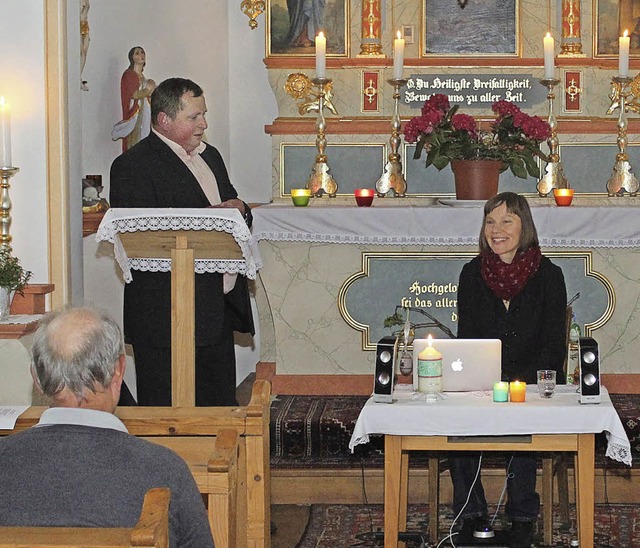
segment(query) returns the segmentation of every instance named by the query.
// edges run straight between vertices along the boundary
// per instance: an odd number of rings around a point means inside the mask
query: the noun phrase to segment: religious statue
[[[146,52],[141,46],[135,46],[128,52],[129,66],[122,75],[120,88],[121,94],[122,120],[114,125],[112,132],[112,140],[122,139],[122,148],[123,152],[130,148],[150,133],[151,121],[150,97],[156,85],[154,80],[146,78],[143,73],[146,62]]]

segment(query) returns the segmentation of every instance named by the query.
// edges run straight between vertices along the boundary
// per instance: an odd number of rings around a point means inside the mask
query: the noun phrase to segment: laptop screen
[[[443,391],[448,392],[488,390],[493,389],[493,383],[501,380],[501,341],[497,339],[432,339],[432,346],[442,354],[443,382]],[[418,355],[428,344],[428,339],[413,339],[413,365],[414,391],[418,385]]]

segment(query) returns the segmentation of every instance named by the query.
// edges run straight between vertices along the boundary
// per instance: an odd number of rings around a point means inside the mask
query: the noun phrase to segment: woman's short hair
[[[105,314],[88,308],[70,308],[49,313],[41,320],[34,336],[32,351],[32,368],[35,378],[46,396],[53,397],[65,388],[69,389],[78,399],[83,399],[87,389],[94,393],[97,387],[108,387],[113,378],[117,361],[124,352],[124,342],[119,326]]]
[[[498,194],[487,201],[484,206],[484,213],[482,225],[480,232],[479,243],[480,251],[483,252],[490,247],[485,235],[486,217],[495,209],[504,203],[508,212],[512,214],[516,215],[520,218],[522,227],[518,251],[523,251],[535,245],[539,245],[537,231],[534,223],[529,205],[525,197],[513,192],[504,192]]]
[[[203,93],[202,88],[194,82],[188,79],[175,77],[167,79],[160,83],[154,90],[151,96],[151,118],[152,124],[157,124],[157,120],[159,112],[165,112],[171,119],[175,119],[176,115],[186,106],[182,103],[181,99],[184,94],[190,92],[195,97],[200,97]]]

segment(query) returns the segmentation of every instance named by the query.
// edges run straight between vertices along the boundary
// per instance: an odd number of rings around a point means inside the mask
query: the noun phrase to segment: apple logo
[[[451,367],[454,372],[461,372],[463,369],[463,365],[462,360],[459,358],[457,359],[451,363]]]

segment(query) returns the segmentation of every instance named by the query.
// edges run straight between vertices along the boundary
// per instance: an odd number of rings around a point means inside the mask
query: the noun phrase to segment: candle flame
[[[318,37],[323,38],[324,38],[324,34],[321,30],[318,34]]]
[[[427,338],[427,343],[429,347],[433,347],[433,339],[431,334],[429,334]]]
[[[398,40],[402,38],[402,36],[400,30],[398,30],[397,33],[397,38]]]
[[[549,32],[547,32],[546,35],[547,38],[551,38],[551,33]]]
[[[628,30],[625,30],[623,34],[623,37],[627,37],[628,35]]]

